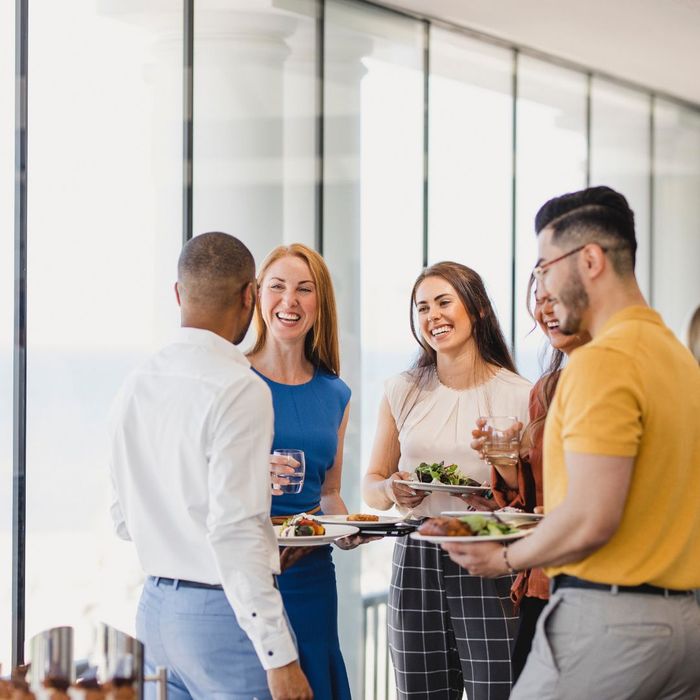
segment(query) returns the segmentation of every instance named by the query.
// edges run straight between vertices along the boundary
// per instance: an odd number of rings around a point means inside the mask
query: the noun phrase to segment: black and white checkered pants
[[[434,700],[461,700],[464,689],[469,700],[507,700],[511,689],[511,644],[517,630],[518,619],[509,596],[513,577],[507,576],[496,579],[485,579],[471,575],[453,562],[439,546],[407,538],[398,538],[394,552],[393,567],[388,606],[388,635],[399,700],[415,700],[419,698]]]

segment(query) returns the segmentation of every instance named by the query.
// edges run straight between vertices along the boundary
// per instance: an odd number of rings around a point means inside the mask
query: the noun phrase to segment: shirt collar
[[[602,335],[621,323],[628,321],[639,321],[653,323],[659,325],[664,325],[663,319],[657,311],[647,306],[633,305],[624,308],[611,316],[602,327],[597,336],[598,337]]]
[[[175,343],[194,345],[205,347],[219,353],[227,356],[242,365],[250,368],[250,364],[245,356],[232,342],[228,341],[214,332],[204,329],[189,327],[180,327],[177,332],[175,338]]]

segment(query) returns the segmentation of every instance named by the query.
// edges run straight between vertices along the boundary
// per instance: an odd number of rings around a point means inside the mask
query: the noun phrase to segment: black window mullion
[[[12,668],[24,663],[25,613],[26,588],[25,581],[26,559],[26,434],[27,360],[27,150],[28,139],[27,126],[28,107],[27,94],[28,62],[28,0],[16,0],[15,7],[15,195],[14,210],[14,341],[13,364],[13,476],[12,527]]]
[[[423,58],[423,189],[423,214],[422,261],[423,267],[427,267],[429,262],[429,152],[430,86],[430,45],[431,29],[429,21],[424,21],[423,26],[424,33]]]
[[[183,213],[182,232],[183,244],[192,238],[193,234],[193,84],[194,76],[193,72],[194,52],[194,0],[183,0]]]
[[[325,0],[318,0],[316,23],[316,89],[315,94],[316,106],[315,111],[316,123],[315,142],[315,160],[316,164],[315,183],[315,247],[318,253],[323,255],[324,249],[324,193],[325,139],[325,46],[325,16],[326,4]]]
[[[512,148],[511,157],[511,255],[510,276],[511,298],[511,316],[510,320],[511,340],[511,351],[514,358],[517,351],[516,336],[517,302],[518,297],[516,288],[517,280],[517,145],[518,131],[517,127],[518,109],[518,90],[519,51],[515,48],[512,55],[512,65],[511,82],[512,98],[511,131]]]

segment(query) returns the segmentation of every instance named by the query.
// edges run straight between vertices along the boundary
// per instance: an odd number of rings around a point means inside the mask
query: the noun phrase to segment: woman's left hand
[[[459,496],[472,510],[483,511],[496,511],[499,507],[494,498],[488,499],[483,496],[472,493],[466,493]]]
[[[284,572],[302,558],[315,550],[315,547],[284,547],[280,549],[280,566],[281,572]]]
[[[341,549],[346,550],[350,550],[372,541],[382,539],[381,536],[361,534],[354,534],[334,540],[334,543]]]

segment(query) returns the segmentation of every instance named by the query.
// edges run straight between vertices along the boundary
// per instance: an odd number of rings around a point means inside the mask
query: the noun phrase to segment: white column
[[[195,22],[194,117],[194,231],[223,230],[239,237],[249,246],[258,263],[273,247],[283,242],[284,182],[284,103],[283,68],[290,50],[284,40],[293,32],[296,22],[291,18],[275,14],[234,12],[202,9],[196,12]]]

